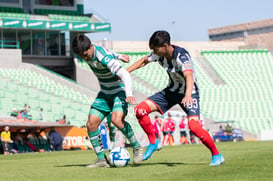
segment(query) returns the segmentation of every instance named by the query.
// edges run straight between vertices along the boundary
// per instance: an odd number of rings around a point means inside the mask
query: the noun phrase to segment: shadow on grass
[[[85,167],[90,164],[71,164],[69,165],[58,165],[54,167]]]
[[[162,165],[170,167],[172,167],[180,165],[207,165],[207,163],[201,162],[193,162],[195,163],[190,162],[186,163],[184,162],[157,162],[149,163],[143,162],[143,163],[135,165],[134,164],[130,164],[127,166],[132,167],[138,167],[149,166],[158,165]],[[67,165],[60,165],[54,167],[85,167],[89,164],[71,164]]]
[[[179,165],[207,165],[207,163],[201,162],[197,162],[193,163],[191,162],[187,163],[183,162],[161,162],[145,163],[146,162],[136,165],[130,165],[128,166],[135,167],[144,166],[159,165],[164,165],[170,167],[171,167]]]

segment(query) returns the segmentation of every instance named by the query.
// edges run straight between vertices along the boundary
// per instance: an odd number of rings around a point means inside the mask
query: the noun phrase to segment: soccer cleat
[[[140,146],[138,147],[133,149],[133,154],[134,158],[133,156],[133,162],[134,164],[138,164],[143,161],[143,150]]]
[[[159,140],[158,143],[157,151],[160,151],[162,148],[162,144]]]
[[[143,160],[147,160],[148,159],[152,156],[153,152],[155,152],[157,150],[159,142],[160,141],[156,140],[155,144],[150,144],[147,149],[143,156]]]
[[[93,164],[85,166],[88,168],[96,168],[103,167],[108,168],[111,166],[107,163],[106,159],[99,159]]]
[[[106,154],[104,154],[104,157],[106,162],[110,167],[111,165],[110,160],[109,156],[108,158]]]
[[[220,153],[217,155],[213,155],[211,159],[211,163],[208,165],[212,166],[216,166],[220,165],[224,163],[224,158]]]

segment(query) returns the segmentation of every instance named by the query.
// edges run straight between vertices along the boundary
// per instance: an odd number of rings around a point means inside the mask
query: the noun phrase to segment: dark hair
[[[159,30],[159,31],[154,32],[149,41],[149,45],[150,49],[153,49],[155,47],[163,46],[166,42],[169,46],[170,44],[170,36],[168,32],[163,30]]]
[[[91,42],[89,38],[86,36],[82,34],[80,34],[75,37],[74,38],[72,42],[72,48],[74,53],[79,54],[83,54],[83,52],[87,51],[90,47],[91,46]]]

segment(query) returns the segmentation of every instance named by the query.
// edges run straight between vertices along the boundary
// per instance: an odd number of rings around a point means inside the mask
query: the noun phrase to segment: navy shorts
[[[166,112],[175,105],[177,104],[181,105],[180,106],[187,115],[188,116],[200,116],[200,110],[199,97],[199,93],[192,94],[193,102],[194,103],[188,106],[184,106],[181,102],[184,97],[184,94],[180,94],[176,92],[172,92],[167,89],[163,89],[165,90],[160,91],[149,97],[147,98],[152,101],[159,106],[161,114],[163,114]]]

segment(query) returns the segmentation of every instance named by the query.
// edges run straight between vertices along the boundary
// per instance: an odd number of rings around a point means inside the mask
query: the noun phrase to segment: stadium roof
[[[6,13],[0,12],[0,28],[6,28],[25,29],[29,29],[52,30],[59,30],[70,31],[93,32],[100,32],[104,31],[109,32],[111,31],[111,23],[103,22],[98,18],[94,15],[89,16],[75,16],[61,15],[49,14],[48,16],[42,15],[33,15],[21,13]]]
[[[209,29],[208,32],[209,35],[221,34],[225,33],[236,32],[240,31],[256,29],[260,28],[269,27],[273,26],[273,19],[264,19],[266,20],[255,21],[241,24],[226,26],[215,28]]]

